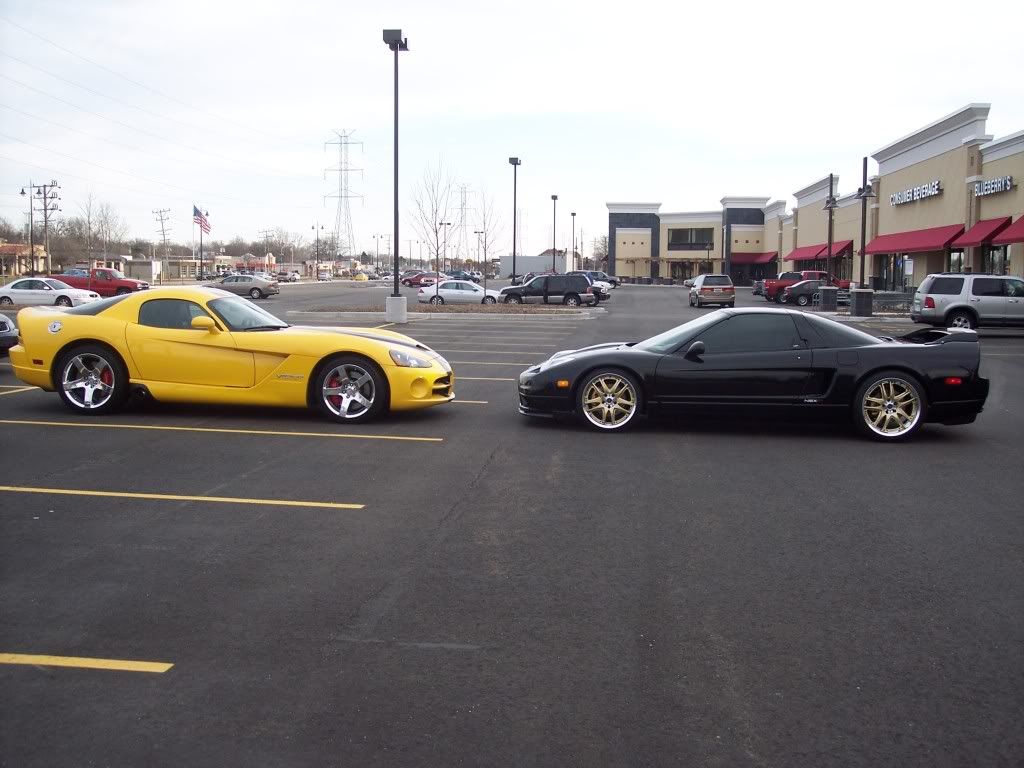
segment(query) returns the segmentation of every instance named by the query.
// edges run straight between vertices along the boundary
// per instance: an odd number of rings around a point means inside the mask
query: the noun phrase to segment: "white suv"
[[[1024,282],[1021,278],[989,274],[955,273],[928,274],[915,294],[911,310],[911,319],[915,322],[926,323],[942,327],[975,328],[982,326],[1024,325]]]

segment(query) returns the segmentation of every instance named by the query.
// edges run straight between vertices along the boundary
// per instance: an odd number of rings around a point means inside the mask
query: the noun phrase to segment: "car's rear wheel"
[[[55,383],[60,397],[71,410],[79,413],[99,415],[113,411],[123,404],[129,393],[128,373],[121,359],[109,349],[98,345],[82,345],[68,350],[61,355],[55,367],[57,374]]]
[[[130,289],[125,288],[121,288],[116,290],[115,295],[123,295],[131,293]]]
[[[438,295],[436,295],[430,298],[430,303],[434,305],[440,305],[444,304],[444,298]]]
[[[577,406],[587,422],[594,428],[601,431],[612,431],[625,429],[633,422],[641,406],[640,386],[632,376],[623,371],[611,369],[592,373],[579,390]]]
[[[785,303],[783,295],[780,290],[780,292],[777,292],[774,299],[776,304],[781,304]]]
[[[807,306],[810,300],[808,296],[803,294],[797,296],[796,300],[796,304],[800,306]]]
[[[513,304],[521,304],[522,302],[521,298],[515,294],[507,296],[504,303]]]
[[[11,297],[7,296],[2,296],[4,297],[0,297],[0,305],[12,305],[13,301]]]
[[[249,291],[249,296],[253,299],[259,299],[263,297],[262,291],[258,288],[254,288]]]
[[[563,304],[569,306],[575,307],[580,305],[581,301],[579,296],[575,294],[570,294],[565,296],[563,300]]]
[[[884,371],[871,375],[859,388],[853,406],[854,423],[862,433],[877,440],[886,441],[896,441],[907,439],[919,429],[924,420],[926,409],[925,396],[919,383],[911,376],[901,371]]]
[[[488,296],[482,300],[483,305],[484,304],[494,304],[496,303],[496,299],[494,297]]]
[[[352,355],[342,355],[330,359],[322,368],[315,383],[316,402],[321,411],[330,417],[348,423],[363,422],[374,418],[387,409],[389,396],[387,380],[378,366],[367,359]]]
[[[70,307],[74,304],[69,297],[63,296],[58,296],[55,302],[56,306],[66,307]]]
[[[969,329],[975,329],[978,325],[975,317],[971,312],[959,310],[953,312],[948,315],[945,323],[946,327]]]

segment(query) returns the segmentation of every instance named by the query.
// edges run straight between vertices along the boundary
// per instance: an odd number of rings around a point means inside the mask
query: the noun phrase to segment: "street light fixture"
[[[837,202],[834,193],[834,174],[829,173],[829,192],[823,208],[828,214],[827,246],[826,257],[826,270],[831,278],[835,278],[831,269],[833,242],[833,219],[834,211],[837,207]]]
[[[398,200],[399,152],[399,52],[409,50],[407,38],[403,38],[400,29],[384,29],[382,39],[394,54],[394,142],[393,219],[393,241],[395,245],[393,257],[393,294],[386,299],[386,320],[393,322],[407,322],[406,302],[399,289],[399,204]]]
[[[508,161],[513,167],[514,182],[513,185],[513,215],[512,219],[513,223],[512,258],[512,268],[511,277],[514,278],[516,274],[516,233],[517,183],[517,169],[521,162],[518,157],[509,157]]]
[[[555,260],[557,252],[556,239],[556,226],[557,220],[556,215],[558,195],[554,194],[550,196],[553,204],[553,237],[552,260],[552,272],[556,272],[555,265]]]
[[[877,197],[873,190],[872,185],[868,182],[867,169],[868,158],[864,156],[862,171],[862,185],[858,190],[856,197],[861,200],[861,222],[859,255],[860,267],[860,286],[863,287],[866,281],[865,272],[865,252],[867,208],[869,199],[873,199]]]

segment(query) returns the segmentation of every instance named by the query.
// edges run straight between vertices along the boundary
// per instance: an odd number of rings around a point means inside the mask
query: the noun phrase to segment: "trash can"
[[[873,309],[873,295],[874,291],[870,289],[860,288],[850,290],[850,312],[851,316],[862,317],[868,317],[872,315]]]
[[[820,310],[827,312],[836,312],[838,308],[838,288],[831,286],[822,286],[819,288],[820,298]]]

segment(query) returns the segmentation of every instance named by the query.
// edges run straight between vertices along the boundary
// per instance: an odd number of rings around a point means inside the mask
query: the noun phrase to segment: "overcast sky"
[[[494,199],[503,219],[502,252],[511,241],[512,175],[507,157],[520,155],[519,201],[525,234],[520,251],[537,253],[551,243],[551,194],[558,194],[558,246],[568,243],[572,209],[587,241],[607,229],[606,201],[661,201],[664,210],[713,210],[727,193],[781,198],[834,170],[843,194],[859,186],[860,157],[972,101],[993,104],[987,130],[998,137],[1024,128],[1021,33],[1024,11],[1019,0],[995,0],[974,6],[960,2],[752,3],[468,1],[408,2],[220,1],[49,0],[0,4],[0,216],[23,224],[22,186],[56,177],[62,185],[64,214],[74,214],[89,191],[118,208],[134,236],[155,238],[154,208],[172,208],[172,240],[190,242],[192,201],[208,208],[215,238],[255,237],[262,228],[280,226],[308,236],[315,220],[333,228],[334,208],[322,170],[337,160],[323,150],[333,128],[354,130],[363,150],[352,152],[353,188],[366,197],[351,202],[357,246],[372,251],[374,234],[391,230],[392,59],[380,36],[383,27],[401,27],[411,50],[401,55],[401,154],[402,255],[417,236],[406,213],[412,189],[428,163],[442,159],[456,181],[470,186],[473,208],[482,189]]]

